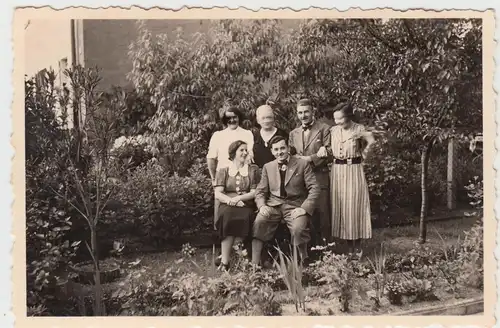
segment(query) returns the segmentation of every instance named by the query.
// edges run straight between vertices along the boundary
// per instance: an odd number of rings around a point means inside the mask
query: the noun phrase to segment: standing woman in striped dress
[[[331,128],[331,150],[333,158],[330,177],[331,181],[332,223],[332,237],[350,241],[350,252],[361,252],[361,239],[368,239],[372,237],[371,217],[369,193],[362,163],[374,141],[373,135],[366,130],[364,126],[353,121],[353,109],[351,103],[340,103],[334,110],[334,118],[336,125]],[[318,156],[326,154],[318,154]]]

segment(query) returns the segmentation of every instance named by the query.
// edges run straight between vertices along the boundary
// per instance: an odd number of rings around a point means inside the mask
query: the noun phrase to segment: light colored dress
[[[368,187],[362,164],[335,164],[335,161],[331,167],[331,177],[332,229],[332,237],[348,240],[367,239],[372,237],[371,216],[369,194]],[[359,140],[352,138],[353,134],[365,131],[365,127],[361,124],[353,123],[349,129],[345,130],[340,126],[334,126],[331,130],[331,145],[333,157],[339,159],[358,158],[362,156],[362,151]]]

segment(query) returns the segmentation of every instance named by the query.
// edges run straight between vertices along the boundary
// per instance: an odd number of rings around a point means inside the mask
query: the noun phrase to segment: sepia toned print
[[[17,216],[26,220],[15,223],[15,312],[20,326],[58,325],[65,316],[81,327],[96,323],[151,325],[186,325],[180,317],[189,317],[200,325],[249,323],[258,315],[260,325],[320,323],[322,317],[349,324],[400,323],[399,317],[418,316],[418,326],[435,322],[492,324],[494,277],[494,238],[492,141],[495,135],[492,123],[492,13],[428,12],[356,11],[357,15],[332,11],[273,12],[192,10],[125,13],[119,10],[72,10],[57,12],[46,9],[21,10],[17,16],[16,45],[16,91],[24,89],[14,106],[24,106],[24,116],[16,119],[16,160],[25,164],[15,175],[16,196],[24,195],[24,205],[17,200]]]

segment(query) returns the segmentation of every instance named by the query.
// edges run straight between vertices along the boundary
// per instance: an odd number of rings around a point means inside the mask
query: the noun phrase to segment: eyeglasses
[[[232,116],[234,115],[230,116],[226,115],[226,119],[227,117],[228,121],[237,120],[238,118],[238,116]]]

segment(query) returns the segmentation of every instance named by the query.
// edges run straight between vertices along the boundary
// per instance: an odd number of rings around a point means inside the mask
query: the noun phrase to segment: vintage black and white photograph
[[[146,316],[409,316],[485,315],[485,274],[483,256],[484,222],[496,220],[483,214],[483,140],[484,89],[483,68],[483,18],[423,18],[185,19],[44,19],[33,17],[24,23],[24,91],[26,311],[27,317]]]

